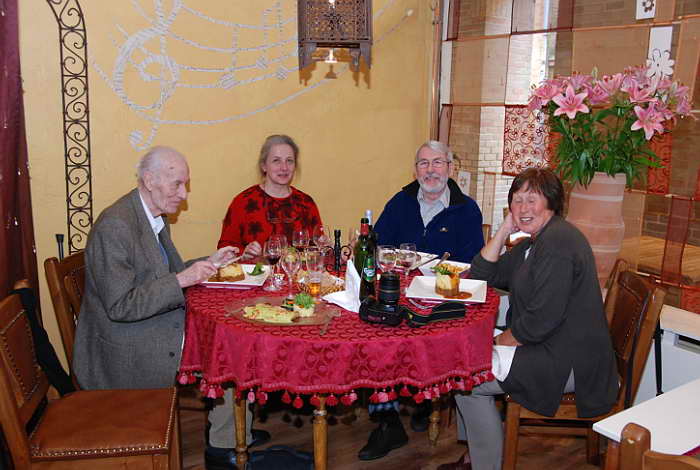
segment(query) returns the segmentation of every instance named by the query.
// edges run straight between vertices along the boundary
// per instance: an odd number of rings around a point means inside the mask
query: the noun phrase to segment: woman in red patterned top
[[[224,220],[218,247],[233,246],[243,251],[245,258],[249,259],[262,254],[262,244],[273,234],[283,234],[291,244],[293,233],[297,230],[306,229],[311,237],[315,228],[322,224],[318,208],[311,197],[290,185],[296,169],[299,150],[295,142],[287,135],[271,135],[265,141],[261,149],[258,163],[263,182],[250,187],[238,194],[231,203]]]

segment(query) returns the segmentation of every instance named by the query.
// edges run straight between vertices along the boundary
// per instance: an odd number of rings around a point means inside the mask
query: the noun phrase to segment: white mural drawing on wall
[[[259,1],[260,19],[259,24],[244,24],[229,18],[218,18],[206,11],[205,3],[196,2],[197,8],[187,5],[184,0],[153,0],[152,13],[148,13],[138,0],[131,0],[132,7],[147,22],[147,27],[130,32],[119,24],[114,24],[120,39],[111,38],[117,54],[109,71],[94,59],[91,64],[120,100],[141,119],[147,121],[148,131],[135,130],[130,133],[129,140],[132,147],[140,151],[151,146],[161,125],[214,125],[246,118],[280,106],[329,82],[321,72],[313,82],[293,87],[278,85],[288,80],[298,80],[296,0]],[[229,107],[215,107],[228,110],[226,115],[214,116],[204,104],[195,108],[182,106],[182,102],[205,102],[213,99],[229,102]],[[186,37],[185,32],[191,24],[204,25],[209,34],[204,38]],[[414,11],[408,9],[399,21],[379,36],[375,34],[375,44],[396,30]],[[266,102],[250,100],[250,86],[265,86]],[[397,0],[389,0],[372,15],[375,21]],[[338,75],[348,70],[347,63],[334,72]],[[184,100],[177,100],[182,94],[187,94]],[[218,38],[223,44],[214,44]]]

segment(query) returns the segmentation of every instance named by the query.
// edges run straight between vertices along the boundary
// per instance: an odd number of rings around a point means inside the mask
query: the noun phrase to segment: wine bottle
[[[368,221],[365,217],[361,219],[360,235],[355,245],[353,252],[354,253],[353,262],[358,273],[362,278],[362,273],[365,263],[365,259],[370,252],[369,239],[369,226]]]

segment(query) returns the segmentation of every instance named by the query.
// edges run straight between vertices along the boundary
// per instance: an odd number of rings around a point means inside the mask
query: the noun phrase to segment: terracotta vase
[[[613,177],[601,172],[597,172],[587,188],[577,184],[573,187],[570,196],[567,220],[578,228],[588,239],[594,254],[599,281],[602,288],[607,280],[621,249],[625,228],[622,213],[622,209],[626,179],[625,174],[618,174]]]

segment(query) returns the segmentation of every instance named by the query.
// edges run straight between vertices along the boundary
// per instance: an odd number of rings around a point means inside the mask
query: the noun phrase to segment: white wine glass
[[[404,278],[406,279],[410,273],[411,268],[416,263],[417,257],[416,247],[415,243],[401,243],[397,255],[397,262],[401,268],[404,274]]]
[[[396,248],[391,245],[379,245],[377,248],[377,261],[382,270],[383,273],[390,272],[395,268],[397,260],[397,255]]]
[[[292,294],[294,277],[301,265],[301,257],[299,251],[292,247],[288,247],[283,250],[280,262],[283,269],[287,275],[289,283],[289,291],[288,298],[293,298]]]

